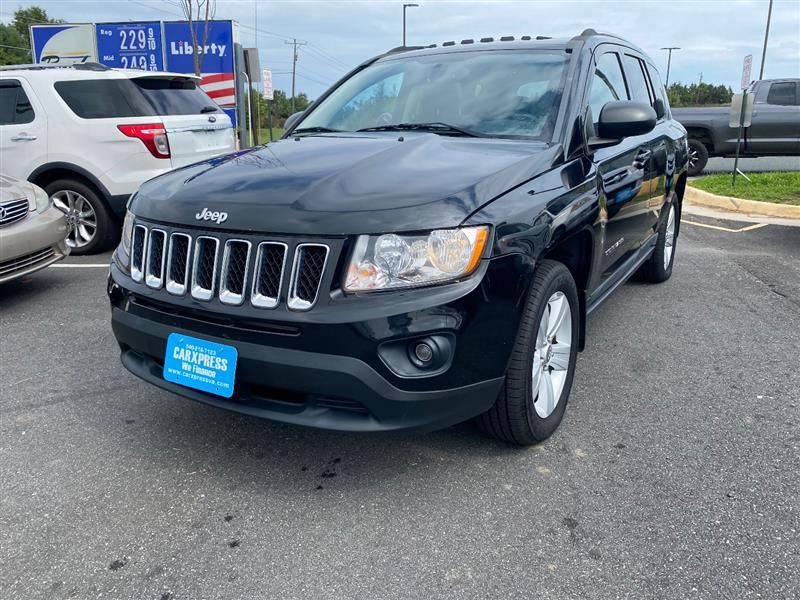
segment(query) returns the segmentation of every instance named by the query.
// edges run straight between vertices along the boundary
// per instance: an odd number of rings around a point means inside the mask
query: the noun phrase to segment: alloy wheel
[[[67,245],[73,248],[81,248],[86,246],[93,240],[97,230],[97,216],[89,201],[80,193],[70,190],[61,190],[52,194],[51,198],[55,207],[66,215],[69,231],[66,240]]]
[[[698,158],[698,153],[696,149],[690,147],[688,153],[688,164],[686,168],[691,169],[697,164]]]
[[[549,299],[541,318],[536,338],[532,370],[532,392],[534,396],[534,407],[539,417],[546,418],[552,414],[558,404],[567,379],[571,353],[572,333],[571,309],[567,297],[560,291],[556,291]]]
[[[665,236],[665,242],[663,255],[664,261],[664,269],[667,270],[669,268],[672,258],[674,250],[676,229],[675,214],[675,210],[673,205],[670,206]]]

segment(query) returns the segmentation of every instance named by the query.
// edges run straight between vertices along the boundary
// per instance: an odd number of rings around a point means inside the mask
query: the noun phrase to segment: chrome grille
[[[24,198],[1,202],[0,203],[0,226],[10,225],[11,224],[21,220],[28,214],[29,210],[28,200]]]
[[[178,295],[183,295],[187,288],[187,284],[189,273],[189,252],[191,244],[191,236],[181,233],[173,233],[170,237],[167,264],[167,275],[166,288],[168,292]]]
[[[254,306],[266,308],[273,308],[278,305],[280,289],[285,267],[287,252],[287,244],[275,242],[264,242],[259,245],[257,254],[251,301]]]
[[[147,247],[147,257],[145,273],[145,281],[147,286],[152,288],[159,289],[163,286],[164,275],[165,257],[166,234],[163,230],[157,229],[151,229],[149,235],[149,241]]]
[[[251,244],[244,240],[228,240],[225,244],[221,273],[222,273],[219,298],[222,303],[233,305],[241,305],[244,299]]]
[[[240,306],[247,302],[257,308],[273,309],[280,305],[283,293],[290,311],[308,311],[317,302],[330,251],[329,245],[319,243],[302,243],[295,245],[290,269],[290,245],[282,241],[264,241],[256,239],[228,238],[220,238],[215,235],[202,235],[194,237],[187,233],[152,227],[138,223],[134,226],[131,247],[131,278],[153,289],[165,289],[168,293],[181,296],[188,293],[195,299],[209,301],[216,298],[225,305]],[[284,285],[284,279],[289,279],[288,285]]]
[[[214,295],[216,279],[217,256],[219,243],[217,239],[209,236],[199,236],[196,240],[195,244],[193,265],[192,270],[192,276],[191,295],[197,299],[206,300],[210,300]]]
[[[17,257],[11,260],[0,262],[0,278],[2,278],[27,269],[47,260],[54,256],[55,252],[51,246],[42,250],[29,254]]]
[[[288,299],[289,308],[295,310],[308,310],[315,304],[328,255],[328,247],[321,244],[301,244],[296,247]]]

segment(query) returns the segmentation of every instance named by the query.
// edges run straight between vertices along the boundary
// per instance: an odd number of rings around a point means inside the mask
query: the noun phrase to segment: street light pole
[[[773,0],[770,0],[769,4],[768,15],[765,34],[761,63],[760,68],[759,80],[762,80],[764,75],[765,61],[769,31],[770,27],[771,16],[773,4]]]
[[[420,5],[413,3],[403,4],[403,35],[402,44],[404,48],[406,45],[406,12],[407,8],[412,7],[417,7]]]
[[[662,50],[668,50],[668,64],[667,68],[666,77],[665,89],[668,89],[669,83],[671,60],[672,51],[675,50],[682,49],[679,47],[663,47]]]

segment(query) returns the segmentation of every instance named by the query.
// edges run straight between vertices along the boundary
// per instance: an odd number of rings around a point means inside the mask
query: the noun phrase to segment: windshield
[[[514,51],[459,52],[387,59],[377,62],[351,77],[324,100],[300,123],[295,131],[310,130],[355,131],[372,128],[386,128],[393,125],[436,124],[431,130],[444,135],[459,134],[454,129],[441,128],[442,124],[481,136],[502,137],[518,137],[545,140],[551,136],[562,94],[563,77],[570,57],[564,51]]]

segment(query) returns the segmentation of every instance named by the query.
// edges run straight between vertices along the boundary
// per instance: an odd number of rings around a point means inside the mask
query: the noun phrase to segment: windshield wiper
[[[306,133],[333,133],[340,132],[343,130],[329,128],[325,127],[308,127],[296,129],[292,131],[291,135]]]
[[[481,133],[469,130],[445,123],[441,122],[431,122],[427,123],[403,123],[378,126],[359,129],[358,132],[387,131],[424,131],[448,135],[456,135],[470,137],[486,137],[486,134]]]
[[[204,114],[212,112],[216,112],[220,110],[219,107],[215,106],[205,106],[200,110],[200,114]]]

